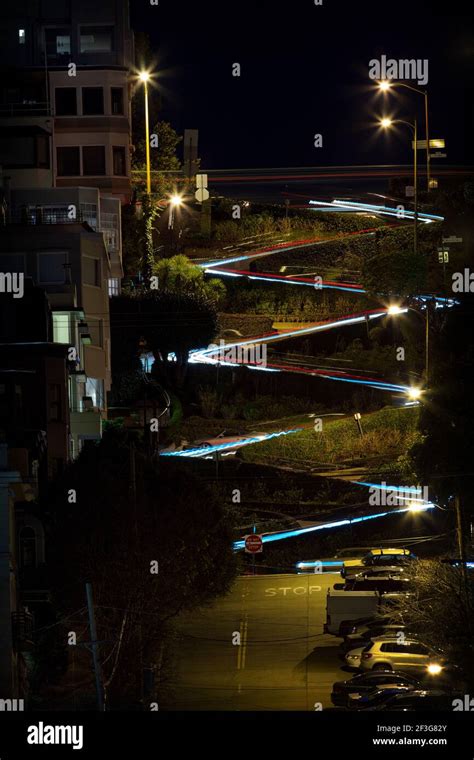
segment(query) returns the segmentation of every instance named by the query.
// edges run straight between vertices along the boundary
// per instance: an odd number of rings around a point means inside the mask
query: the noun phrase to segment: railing
[[[18,116],[53,116],[53,110],[51,104],[44,102],[24,102],[20,103],[0,104],[0,118],[4,118]]]
[[[5,219],[5,224],[10,225],[29,225],[33,226],[44,225],[74,224],[86,222],[90,225],[90,217],[77,210],[74,217],[71,217],[67,210],[51,212],[50,210],[39,207],[37,209],[31,208],[17,208],[12,210],[8,218]]]

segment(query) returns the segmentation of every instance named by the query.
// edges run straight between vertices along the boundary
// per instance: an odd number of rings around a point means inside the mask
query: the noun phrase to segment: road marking
[[[238,646],[237,657],[237,669],[240,670],[245,668],[246,652],[247,639],[248,623],[248,617],[249,616],[245,615],[245,619],[240,622],[240,645]]]
[[[292,591],[294,594],[299,596],[307,593],[310,595],[314,592],[312,591],[319,592],[323,589],[321,586],[312,585],[308,587],[303,586],[291,587],[279,587],[269,588],[265,589],[265,594],[267,597],[279,595],[287,596],[287,591]]]

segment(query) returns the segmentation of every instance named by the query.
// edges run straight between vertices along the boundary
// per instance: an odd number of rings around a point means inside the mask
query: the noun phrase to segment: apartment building
[[[12,187],[66,187],[79,185],[99,188],[101,193],[119,198],[123,204],[130,199],[131,86],[129,74],[134,55],[133,38],[129,22],[128,0],[28,0],[19,1],[0,10],[0,163],[5,174],[11,177]]]

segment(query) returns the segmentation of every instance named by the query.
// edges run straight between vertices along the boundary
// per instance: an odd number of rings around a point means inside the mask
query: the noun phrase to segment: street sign
[[[454,243],[462,243],[464,238],[453,235],[445,238],[442,238],[442,242],[447,244]]]
[[[200,187],[196,190],[195,195],[196,201],[203,202],[207,200],[210,198],[209,191],[208,192],[207,188],[201,187]]]
[[[429,148],[445,148],[445,139],[441,138],[437,139],[429,139]],[[417,140],[417,149],[422,149],[426,150],[427,144],[426,140]],[[415,144],[412,140],[412,148],[414,148]]]
[[[438,262],[443,264],[448,263],[449,263],[449,251],[448,249],[438,248]]]
[[[406,186],[405,191],[406,197],[414,197],[415,193],[414,188],[414,186]]]
[[[430,153],[430,158],[447,158],[447,154],[446,153],[442,153],[438,151],[439,152],[434,153]]]
[[[196,174],[196,187],[199,188],[207,188],[208,182],[208,175],[206,174]]]
[[[251,554],[262,553],[263,549],[263,543],[262,536],[258,534],[249,534],[244,537],[245,541],[245,552]]]

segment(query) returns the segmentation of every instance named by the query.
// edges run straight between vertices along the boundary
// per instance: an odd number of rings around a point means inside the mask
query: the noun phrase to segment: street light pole
[[[384,92],[388,92],[392,86],[399,87],[404,87],[424,97],[425,119],[426,154],[427,193],[430,191],[430,181],[431,177],[430,160],[429,129],[429,112],[428,91],[417,88],[404,82],[394,82],[390,81],[383,81],[378,84],[379,88]]]
[[[145,120],[146,154],[146,166],[147,188],[147,194],[150,195],[151,191],[151,177],[150,154],[150,145],[149,122],[148,92],[148,82],[150,75],[146,70],[139,73],[139,79],[144,85]]]
[[[146,163],[147,185],[147,194],[149,195],[151,192],[151,178],[150,155],[150,146],[149,123],[148,93],[148,89],[147,78],[144,81],[145,115],[146,143]]]
[[[417,120],[416,118],[411,122],[400,119],[393,120],[386,117],[380,120],[380,125],[384,128],[388,128],[396,123],[400,123],[406,125],[413,131],[414,135],[413,148],[414,152],[413,169],[414,195],[414,253],[417,254],[418,250],[418,181],[417,158],[417,137],[418,133],[417,128]]]

